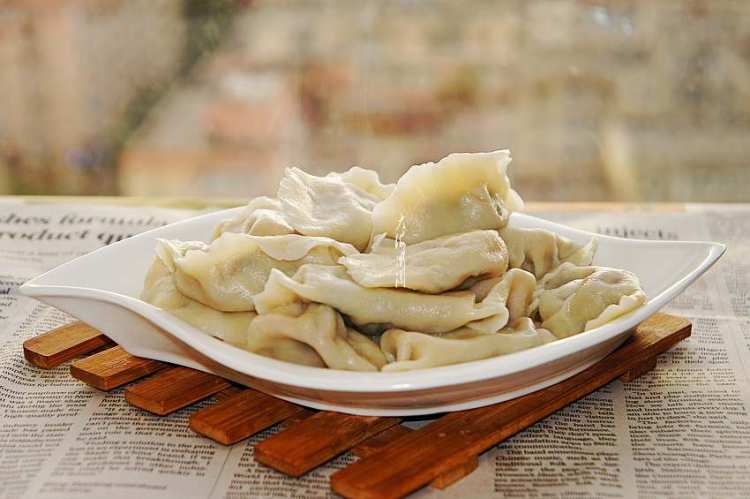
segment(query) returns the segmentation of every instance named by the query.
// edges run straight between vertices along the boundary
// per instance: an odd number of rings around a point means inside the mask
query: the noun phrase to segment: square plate
[[[221,220],[234,217],[242,207],[196,217],[143,233],[73,260],[29,281],[19,289],[22,293],[59,308],[100,330],[132,354],[207,371],[293,402],[314,408],[366,415],[418,415],[468,409],[508,400],[557,383],[587,368],[617,348],[630,334],[633,327],[652,315],[674,298],[718,260],[725,250],[725,245],[711,242],[649,241],[600,236],[520,213],[512,214],[512,224],[519,227],[535,227],[553,231],[582,244],[595,236],[600,244],[594,264],[630,270],[638,276],[649,299],[644,306],[601,327],[525,351],[473,362],[421,370],[389,373],[364,373],[300,366],[257,355],[232,346],[208,335],[170,314],[139,299],[144,278],[153,258],[156,239],[209,240],[213,229]]]

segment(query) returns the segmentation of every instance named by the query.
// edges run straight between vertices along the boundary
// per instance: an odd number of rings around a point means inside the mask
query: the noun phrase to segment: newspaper
[[[587,497],[750,497],[750,239],[750,206],[688,206],[686,212],[541,213],[544,217],[600,233],[632,237],[715,240],[729,243],[728,253],[717,266],[667,308],[694,321],[693,337],[659,358],[657,369],[626,385],[617,381],[573,404],[482,455],[478,470],[445,491],[426,488],[415,496],[540,498]],[[0,202],[0,498],[152,498],[329,497],[328,476],[354,459],[347,454],[299,479],[290,479],[253,461],[253,443],[267,436],[267,432],[228,448],[191,433],[186,423],[195,406],[166,417],[156,417],[128,406],[119,389],[105,395],[70,378],[67,365],[46,372],[31,366],[22,358],[22,341],[71,320],[65,314],[16,293],[22,282],[67,260],[140,231],[191,216],[195,211],[153,208],[82,205],[42,205]]]

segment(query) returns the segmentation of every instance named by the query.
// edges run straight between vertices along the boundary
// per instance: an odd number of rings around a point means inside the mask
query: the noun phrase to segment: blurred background
[[[285,166],[298,166],[315,173],[346,170],[351,164],[377,169],[385,180],[393,181],[412,164],[438,159],[453,151],[482,151],[511,147],[514,159],[510,175],[523,197],[530,200],[707,201],[750,201],[750,2],[712,0],[512,1],[437,1],[63,0],[0,0],[0,194],[48,194],[245,197],[273,193]]]

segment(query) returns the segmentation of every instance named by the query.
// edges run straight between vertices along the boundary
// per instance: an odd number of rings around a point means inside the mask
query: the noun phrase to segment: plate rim
[[[528,224],[586,238],[595,237],[600,240],[616,240],[620,244],[651,244],[681,246],[691,245],[704,247],[706,253],[701,263],[636,310],[600,327],[537,347],[505,355],[457,364],[403,372],[359,372],[302,366],[258,355],[233,346],[209,335],[174,316],[170,313],[133,297],[107,290],[60,284],[39,284],[45,277],[66,266],[76,265],[98,253],[121,250],[137,238],[154,238],[167,229],[172,230],[181,226],[235,214],[244,208],[240,207],[193,217],[138,234],[130,238],[99,249],[65,263],[28,281],[18,289],[23,294],[33,298],[61,297],[100,301],[120,306],[142,317],[202,354],[232,370],[271,382],[287,384],[301,388],[340,392],[404,392],[476,382],[512,375],[518,375],[546,364],[586,350],[630,331],[639,323],[652,315],[673,299],[705,272],[726,252],[724,243],[705,241],[659,241],[623,238],[601,235],[563,225],[527,214],[513,214],[517,218]]]

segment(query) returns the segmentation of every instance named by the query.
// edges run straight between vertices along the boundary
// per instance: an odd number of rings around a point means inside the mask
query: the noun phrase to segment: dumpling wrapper
[[[146,276],[141,298],[148,303],[168,311],[177,317],[205,332],[236,346],[243,345],[246,332],[251,322],[256,315],[254,312],[223,312],[215,310],[185,296],[177,289],[174,278],[174,269],[157,256],[154,260]]]
[[[337,177],[345,182],[353,185],[373,196],[377,199],[383,201],[393,190],[396,184],[385,184],[381,183],[378,173],[376,171],[365,169],[360,167],[354,166],[347,171],[342,173],[331,172],[326,177]]]
[[[541,280],[535,295],[535,300],[529,308],[537,310],[542,321],[542,326],[560,338],[566,337],[601,326],[641,306],[646,300],[646,296],[640,286],[638,278],[632,273],[624,270],[593,266],[580,267],[570,263],[564,263]]]
[[[596,239],[592,239],[588,244],[582,246],[562,236],[547,230],[535,228],[519,228],[509,225],[499,230],[500,235],[507,246],[509,257],[509,267],[514,268],[521,268],[533,273],[539,279],[562,263],[569,262],[579,266],[588,265],[592,263],[597,247]]]
[[[357,250],[350,245],[327,238],[302,236],[294,234],[279,236],[253,236],[245,234],[226,232],[209,245],[197,242],[187,244],[175,241],[160,240],[157,247],[157,254],[174,268],[175,281],[178,289],[187,296],[217,310],[231,312],[254,310],[253,296],[263,290],[272,268],[293,276],[299,267],[307,263],[333,264],[343,255],[356,254]]]
[[[480,229],[500,229],[506,225],[511,211],[517,211],[523,208],[523,202],[516,192],[512,190],[507,174],[507,167],[511,160],[509,150],[485,153],[463,153],[451,154],[438,162],[412,166],[398,181],[394,190],[387,198],[376,206],[372,213],[373,234],[385,233],[388,237],[410,244],[437,238],[444,235]]]
[[[234,345],[243,349],[256,354],[282,361],[305,366],[325,368],[326,364],[320,356],[313,348],[306,344],[293,339],[284,337],[280,335],[270,335],[265,338],[256,336],[251,338],[246,331],[241,343]]]
[[[537,282],[533,274],[521,269],[511,269],[501,276],[484,280],[474,285],[470,290],[475,296],[475,300],[490,304],[490,303],[499,304],[502,308],[501,312],[485,319],[468,323],[467,328],[483,332],[493,332],[529,314],[530,307],[534,300]]]
[[[552,333],[536,327],[530,318],[520,318],[507,327],[495,333],[480,333],[472,329],[464,328],[442,335],[432,335],[395,329],[385,332],[381,338],[381,348],[391,362],[383,367],[381,371],[392,372],[437,367],[484,359],[515,352],[542,345],[557,339]]]
[[[401,245],[394,240],[381,237],[375,239],[369,253],[360,253],[340,258],[338,263],[346,267],[353,280],[362,286],[367,287],[405,288],[426,293],[440,293],[457,287],[469,277],[478,276],[490,277],[500,275],[507,269],[508,255],[504,243],[495,230],[479,230],[461,234],[454,234],[410,245]]]
[[[241,233],[259,236],[284,235],[294,233],[294,229],[287,223],[282,210],[281,203],[278,199],[263,196],[251,200],[239,215],[232,219],[224,220],[214,230],[212,240],[219,238],[224,232]]]
[[[277,270],[272,270],[264,290],[254,298],[257,311],[262,314],[273,313],[276,309],[288,314],[296,314],[309,301],[328,305],[347,315],[356,326],[381,324],[399,328],[430,333],[445,333],[474,322],[479,330],[485,327],[497,329],[496,324],[504,319],[507,323],[508,311],[500,293],[489,293],[486,299],[478,303],[471,291],[452,292],[435,295],[425,294],[403,289],[377,288],[365,288],[354,282],[343,267],[308,264],[302,266],[292,278]]]
[[[317,304],[308,304],[299,316],[276,313],[257,316],[250,325],[247,336],[246,348],[251,351],[282,360],[298,363],[289,352],[289,342],[295,342],[311,349],[321,358],[325,366],[334,369],[357,371],[378,371],[386,361],[385,356],[374,342],[360,333],[346,327],[340,315],[330,307]]]
[[[277,195],[281,203],[285,219],[295,231],[305,235],[327,237],[350,244],[361,250],[367,248],[372,232],[372,210],[381,199],[380,195],[388,188],[380,184],[376,174],[372,172],[375,178],[359,169],[355,172],[350,171],[343,174],[334,174],[324,177],[313,176],[297,168],[287,168],[280,183]]]

